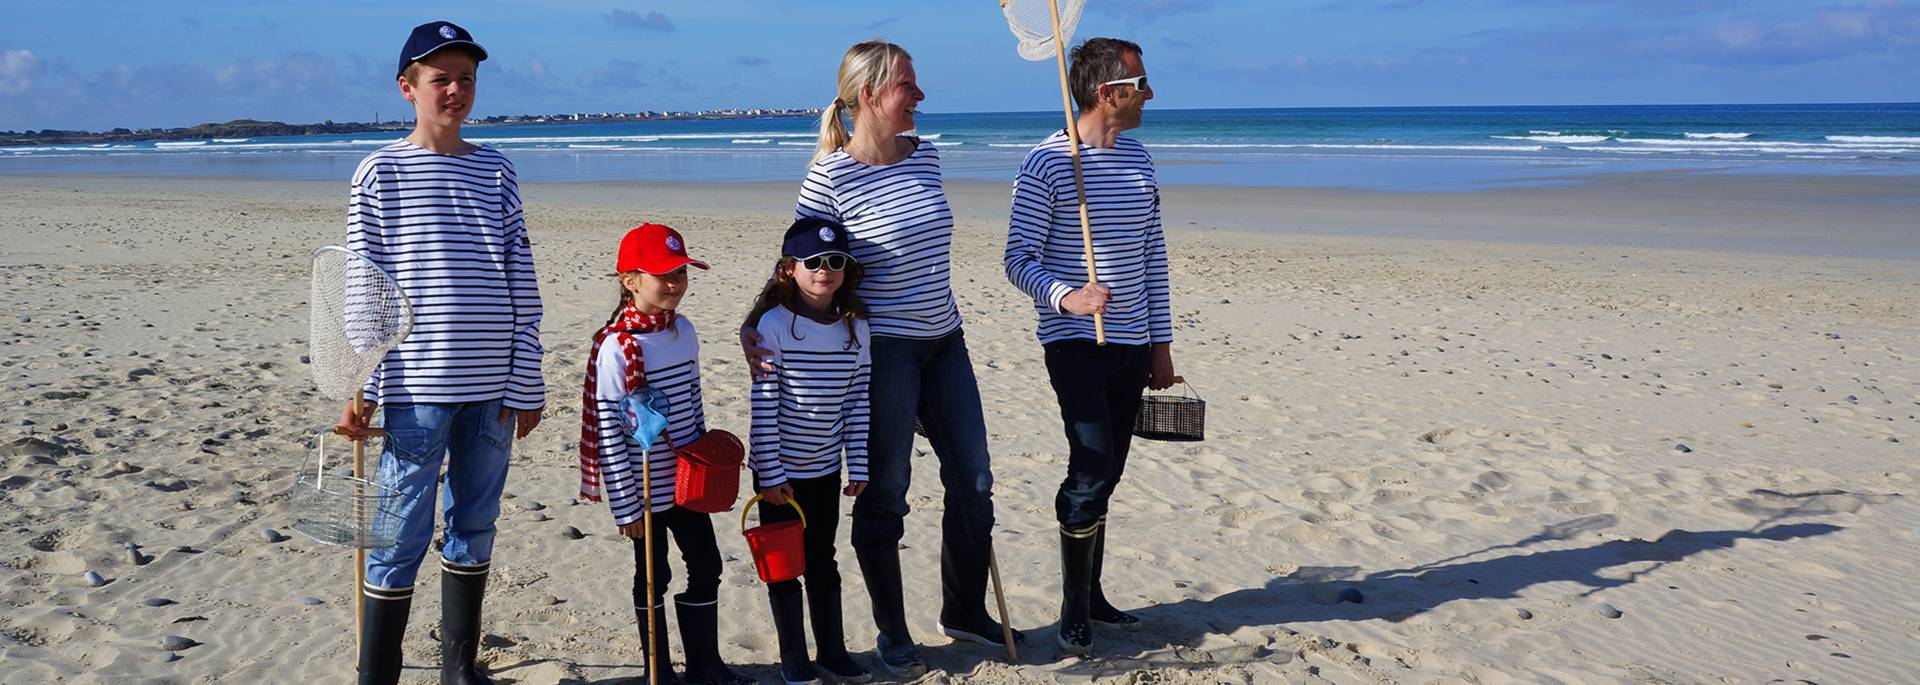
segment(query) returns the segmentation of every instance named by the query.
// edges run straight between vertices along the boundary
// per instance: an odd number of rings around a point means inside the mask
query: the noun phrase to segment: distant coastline
[[[331,120],[312,124],[289,124],[281,122],[238,119],[222,123],[208,123],[190,127],[129,129],[117,128],[102,132],[50,129],[24,131],[0,131],[0,146],[229,139],[281,136],[303,136],[411,130],[412,121],[368,122],[335,122]],[[526,125],[724,119],[817,116],[820,109],[751,108],[693,111],[660,111],[501,115],[469,120],[469,126]]]

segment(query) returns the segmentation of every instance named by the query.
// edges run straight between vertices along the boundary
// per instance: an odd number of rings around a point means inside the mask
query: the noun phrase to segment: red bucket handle
[[[747,529],[747,518],[748,514],[756,503],[760,502],[763,498],[761,494],[754,494],[746,503],[743,507],[740,522],[741,531],[744,536]],[[789,498],[787,504],[793,508],[799,516],[803,529],[806,527],[806,521],[804,513],[793,500]]]

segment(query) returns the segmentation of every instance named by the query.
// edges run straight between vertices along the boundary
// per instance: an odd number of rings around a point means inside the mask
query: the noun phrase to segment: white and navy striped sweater
[[[960,327],[961,322],[950,284],[950,254],[954,224],[944,191],[937,148],[928,141],[915,139],[915,151],[897,163],[876,167],[857,162],[842,149],[812,164],[798,198],[795,218],[818,217],[841,222],[848,232],[852,253],[865,271],[857,293],[869,307],[873,335],[926,340],[941,337]]]
[[[513,165],[503,154],[485,145],[459,156],[439,154],[402,140],[368,155],[356,170],[349,202],[347,247],[379,265],[395,278],[413,307],[414,325],[408,338],[387,354],[366,385],[368,399],[384,404],[477,402],[502,399],[507,408],[537,410],[546,403],[539,332],[542,306]]]
[[[598,450],[603,489],[617,526],[642,520],[641,494],[644,476],[636,462],[640,446],[631,440],[622,424],[620,402],[626,392],[626,363],[618,337],[631,334],[640,344],[646,384],[666,394],[669,403],[668,424],[663,437],[655,440],[645,460],[650,470],[651,488],[648,498],[655,513],[673,507],[678,458],[672,448],[687,445],[706,431],[699,363],[699,344],[694,327],[686,318],[676,318],[673,328],[650,333],[634,334],[617,333],[606,336],[596,350],[596,411],[601,439]]]
[[[1152,160],[1145,148],[1135,139],[1120,136],[1112,149],[1081,145],[1081,159],[1099,282],[1111,289],[1104,318],[1107,340],[1117,344],[1164,343],[1172,340],[1167,257],[1160,216],[1160,196]],[[1093,317],[1073,315],[1060,307],[1061,300],[1073,290],[1086,285],[1086,266],[1068,137],[1062,129],[1030,151],[1015,182],[1004,264],[1009,280],[1034,299],[1039,321],[1036,332],[1042,344],[1065,340],[1095,340]]]
[[[790,479],[816,478],[840,473],[844,453],[848,482],[867,481],[868,390],[871,368],[869,327],[866,321],[823,323],[795,314],[783,305],[765,312],[758,325],[763,347],[771,350],[772,371],[754,382],[751,397],[751,462],[758,488],[772,487]]]

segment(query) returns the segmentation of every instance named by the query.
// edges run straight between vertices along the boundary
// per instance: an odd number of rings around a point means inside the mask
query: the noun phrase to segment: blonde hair
[[[855,44],[846,51],[839,69],[837,97],[822,111],[816,152],[812,161],[816,162],[844,146],[852,137],[841,119],[843,113],[850,119],[857,116],[860,105],[859,98],[862,86],[870,86],[877,89],[891,83],[894,77],[895,65],[900,58],[911,61],[912,57],[903,48],[886,41],[876,39]]]

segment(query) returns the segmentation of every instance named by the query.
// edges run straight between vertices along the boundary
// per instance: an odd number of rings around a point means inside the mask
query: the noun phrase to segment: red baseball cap
[[[647,223],[630,230],[622,239],[617,256],[616,271],[622,273],[638,270],[655,275],[666,275],[689,265],[704,269],[709,269],[708,264],[688,257],[683,237],[676,230],[664,225]]]

